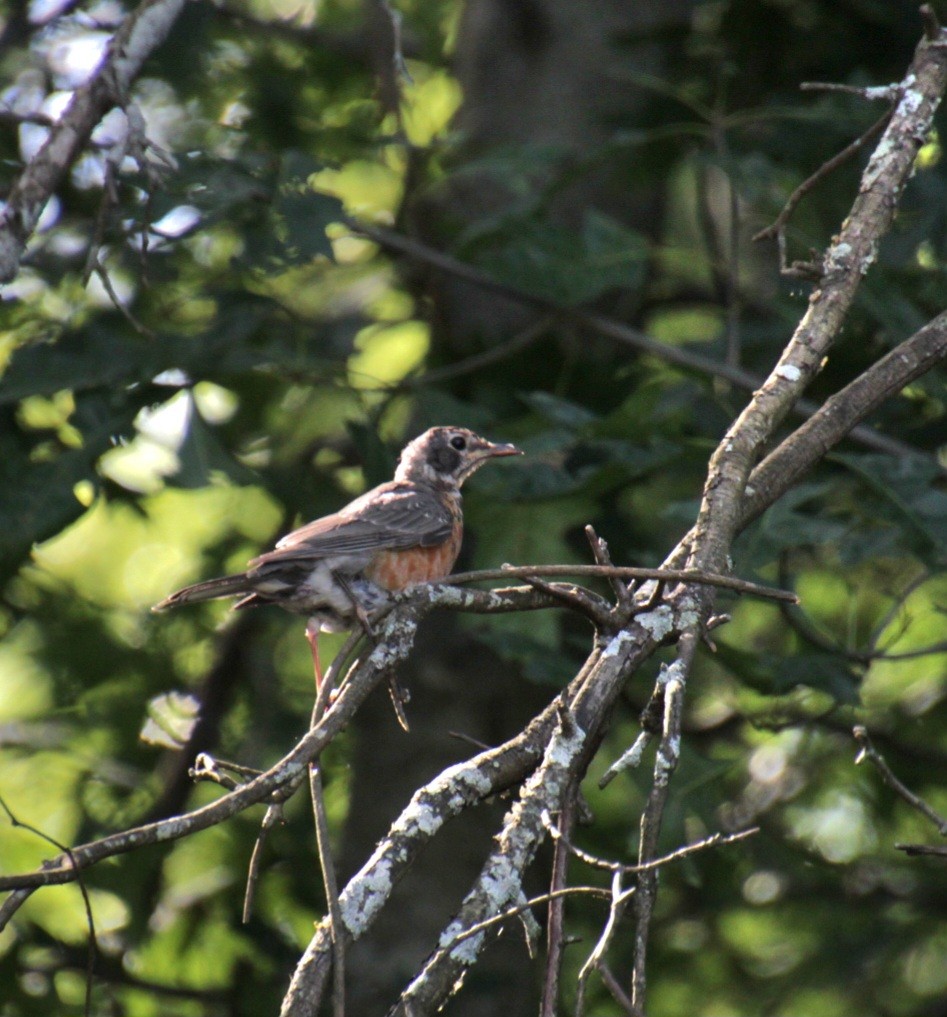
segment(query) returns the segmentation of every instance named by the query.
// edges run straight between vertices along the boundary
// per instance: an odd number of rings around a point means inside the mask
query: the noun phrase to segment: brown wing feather
[[[339,513],[322,518],[297,529],[281,539],[273,550],[250,561],[251,568],[303,560],[316,560],[335,555],[370,555],[376,551],[438,546],[451,537],[453,522],[449,509],[443,505],[434,492],[409,484],[391,482],[374,489],[356,500]]]

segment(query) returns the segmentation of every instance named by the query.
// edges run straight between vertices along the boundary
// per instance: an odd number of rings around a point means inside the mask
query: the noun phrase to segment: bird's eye
[[[451,447],[458,451],[461,451],[465,449],[467,444],[466,440],[462,435],[457,435],[450,439],[450,443]]]

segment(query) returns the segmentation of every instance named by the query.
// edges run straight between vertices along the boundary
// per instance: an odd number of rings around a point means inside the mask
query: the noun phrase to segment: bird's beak
[[[483,452],[484,457],[498,457],[520,455],[524,454],[522,450],[512,444],[506,444],[486,442]]]
[[[512,444],[493,443],[485,439],[479,439],[476,444],[470,447],[467,462],[460,478],[461,481],[471,475],[492,458],[521,455],[522,451]]]

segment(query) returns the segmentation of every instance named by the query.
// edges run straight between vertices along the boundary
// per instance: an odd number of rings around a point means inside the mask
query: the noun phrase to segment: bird
[[[273,549],[250,560],[246,571],[199,582],[174,592],[151,608],[155,613],[190,603],[237,596],[236,610],[272,603],[308,619],[306,633],[312,651],[317,687],[322,685],[322,673],[318,652],[319,631],[341,632],[360,624],[371,633],[371,615],[388,602],[388,593],[404,590],[417,583],[440,580],[450,574],[460,550],[463,534],[461,484],[490,459],[523,454],[515,445],[490,442],[466,428],[441,426],[430,428],[402,449],[393,479],[364,493],[335,513],[312,521],[284,536]]]

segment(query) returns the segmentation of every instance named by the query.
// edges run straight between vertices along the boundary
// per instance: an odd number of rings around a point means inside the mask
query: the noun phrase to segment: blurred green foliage
[[[100,153],[71,175],[0,310],[0,795],[21,826],[0,819],[0,868],[29,870],[55,850],[31,829],[72,844],[151,818],[171,785],[176,756],[157,739],[186,735],[226,641],[227,607],[217,604],[154,619],[147,607],[181,584],[239,567],[293,523],[326,513],[389,474],[403,438],[432,423],[463,423],[520,443],[529,455],[470,483],[467,565],[588,560],[581,527],[592,522],[620,563],[657,564],[692,520],[710,450],[745,399],[743,392],[566,327],[502,358],[427,379],[463,359],[432,323],[432,292],[342,225],[343,212],[390,224],[407,197],[438,195],[465,181],[504,180],[503,207],[435,227],[450,252],[527,293],[624,316],[662,341],[722,359],[735,307],[745,367],[765,372],[806,307],[806,288],[777,279],[773,252],[753,249],[744,238],[774,217],[790,190],[878,115],[850,96],[797,94],[803,79],[879,84],[901,79],[921,28],[908,3],[700,2],[689,26],[649,41],[665,53],[666,77],[645,80],[616,47],[618,80],[648,97],[581,156],[532,139],[472,153],[451,120],[464,98],[450,67],[461,17],[456,0],[403,2],[410,72],[397,117],[377,90],[361,5],[345,0],[190,5],[135,89],[155,140],[174,156],[174,168],[127,166],[117,179],[117,205],[102,206]],[[877,413],[871,424],[922,451],[924,458],[884,456],[849,443],[761,518],[737,545],[737,574],[791,584],[803,598],[799,612],[741,599],[699,662],[662,846],[668,850],[718,829],[760,824],[757,838],[700,855],[665,871],[652,938],[649,1014],[831,1016],[939,1014],[947,997],[947,878],[940,860],[904,858],[894,843],[934,840],[933,829],[854,760],[851,724],[866,722],[897,773],[937,809],[947,810],[947,628],[944,374],[923,377]],[[85,877],[99,941],[95,1014],[272,1014],[323,904],[305,802],[294,800],[270,838],[253,921],[239,925],[243,881],[260,817],[253,811],[194,837],[102,863]],[[811,396],[825,397],[944,307],[947,296],[947,177],[937,136],[924,149],[897,223]],[[307,724],[312,673],[297,621],[264,611],[248,623],[212,725],[212,751],[263,768],[281,757]],[[37,891],[0,937],[0,1010],[5,1016],[81,1012],[88,927],[77,886]],[[634,681],[585,786],[595,820],[577,838],[598,855],[632,859],[650,762],[597,791],[597,776],[633,739],[650,680]],[[555,613],[463,621],[533,682],[561,686],[589,650],[588,632],[572,619]],[[0,5],[7,32],[0,67],[8,105],[38,80],[42,96],[64,86],[45,63],[48,36],[13,4]],[[827,243],[857,190],[857,159],[816,188],[794,214],[788,241],[797,256]],[[664,215],[645,224],[595,206],[564,216],[562,198],[578,180],[604,172],[613,191],[657,192]],[[348,811],[352,745],[344,735],[325,754],[332,833],[341,839]],[[605,916],[595,903],[569,903],[566,996]],[[0,132],[0,184],[7,186],[21,164],[20,135],[7,121]],[[85,262],[97,229],[119,309]],[[731,206],[742,218],[735,264],[719,253]],[[626,922],[614,942],[612,970],[628,971],[632,934]],[[175,809],[211,800],[216,791],[200,785],[174,800]],[[593,978],[590,1013],[620,1012]],[[477,337],[472,354],[516,337]],[[602,881],[576,861],[574,882]],[[172,212],[185,229],[154,229]],[[737,298],[727,297],[726,272],[737,273]]]

